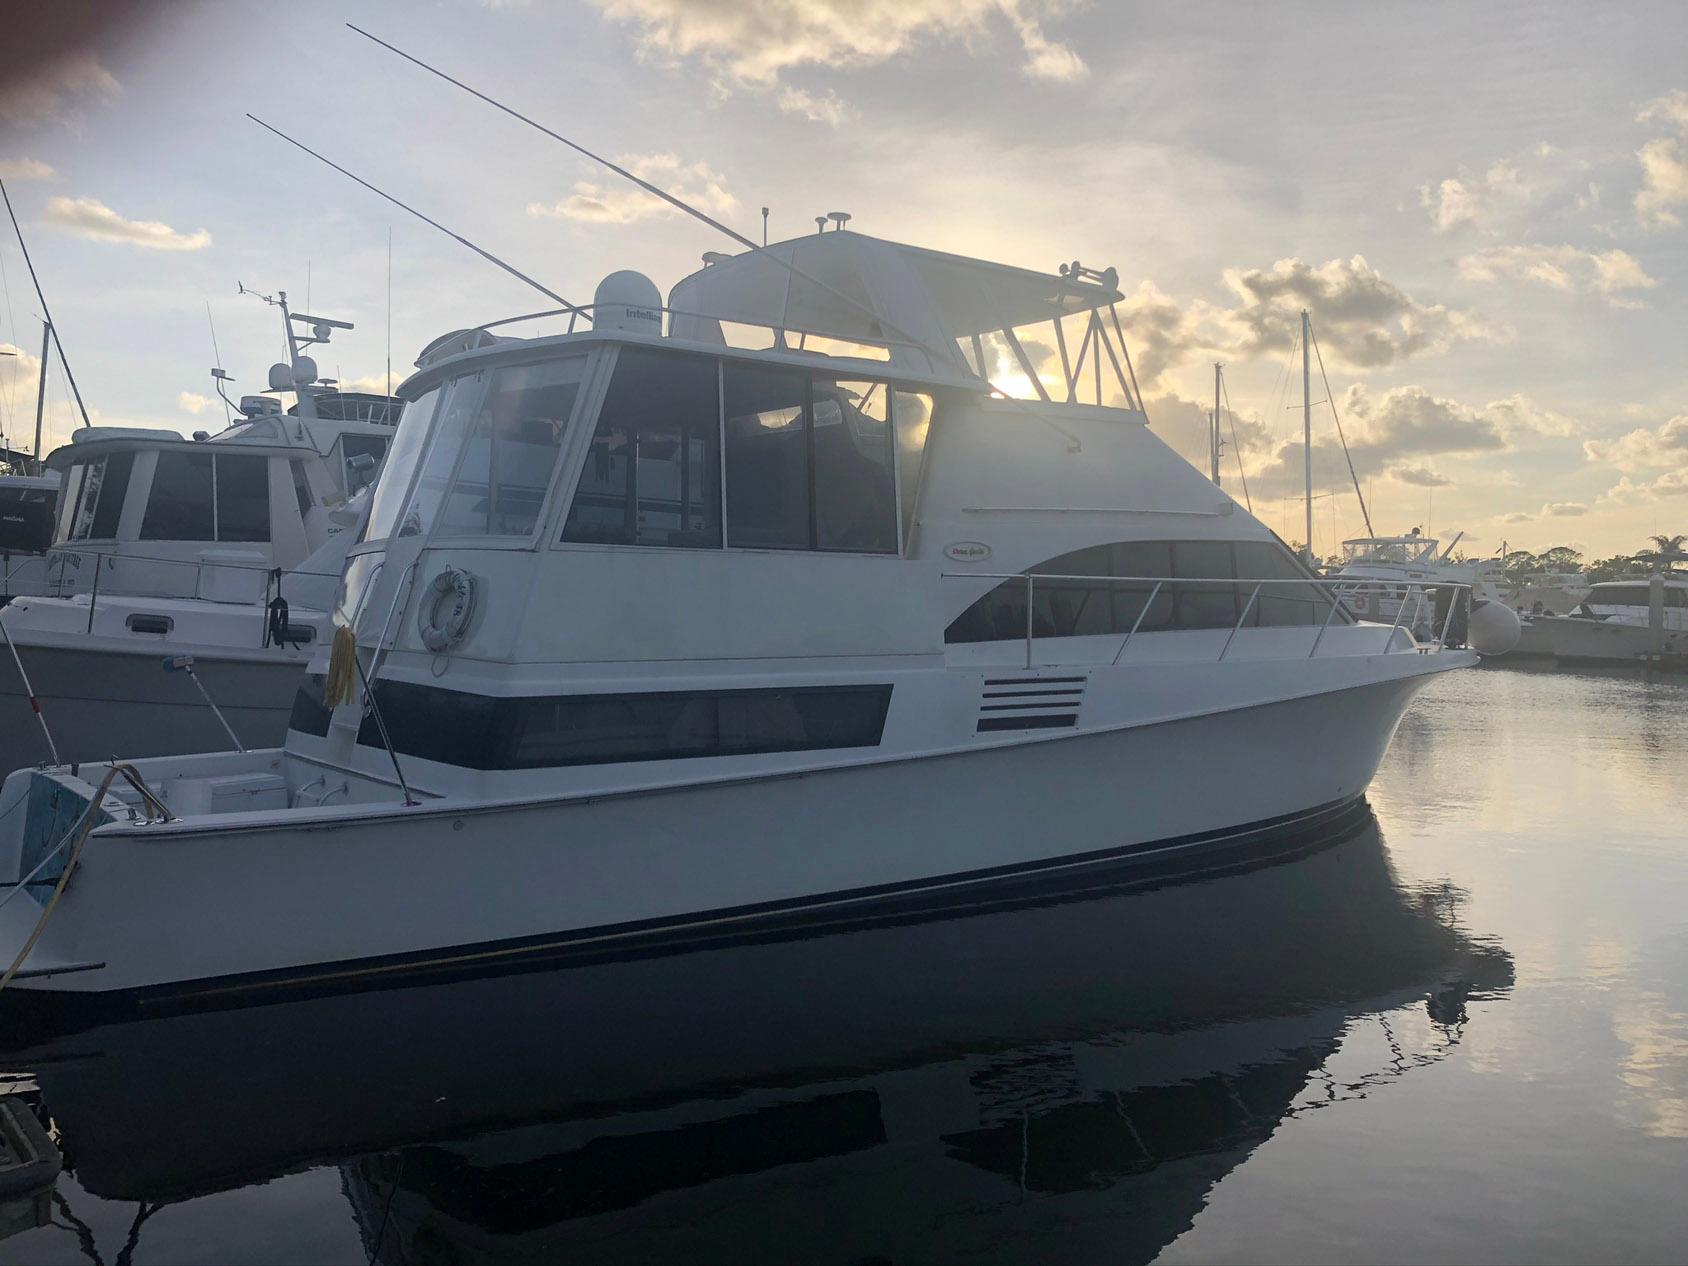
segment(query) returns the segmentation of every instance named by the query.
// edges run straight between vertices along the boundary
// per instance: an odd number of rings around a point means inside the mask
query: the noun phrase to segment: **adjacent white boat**
[[[1490,560],[1452,561],[1451,554],[1458,537],[1444,551],[1436,539],[1425,537],[1416,528],[1407,535],[1354,538],[1343,542],[1343,562],[1331,577],[1349,610],[1363,620],[1404,624],[1421,637],[1437,637],[1454,595],[1469,588],[1478,602],[1498,599],[1495,565]],[[1357,580],[1391,583],[1358,585],[1346,583]]]
[[[1587,573],[1543,571],[1522,576],[1503,587],[1501,597],[1523,616],[1536,614],[1559,615],[1572,613],[1587,597],[1591,586]]]
[[[1577,663],[1633,664],[1651,661],[1656,654],[1662,664],[1688,665],[1688,574],[1668,573],[1661,577],[1662,598],[1659,629],[1653,629],[1650,583],[1647,579],[1594,584],[1579,610],[1568,617],[1538,617],[1533,623],[1544,629],[1556,660]]]
[[[15,474],[0,476],[0,604],[20,595],[47,593],[47,580],[46,553],[53,536],[54,511],[60,478],[56,471],[46,471],[38,475]]]
[[[195,672],[244,746],[280,743],[298,681],[318,642],[332,633],[328,613],[355,522],[347,498],[369,482],[391,439],[402,401],[379,395],[343,393],[316,381],[315,364],[296,350],[293,367],[275,366],[272,390],[294,393],[298,401],[285,413],[273,394],[242,397],[241,420],[218,434],[190,439],[159,429],[85,427],[47,460],[64,479],[46,571],[47,595],[18,598],[0,612],[0,690],[0,768],[11,770],[49,760],[77,761],[215,750],[231,746],[231,735],[186,674],[163,671],[164,657],[192,656]],[[287,310],[281,295],[284,326],[345,327]],[[45,728],[30,713],[37,703]]]
[[[12,989],[224,1001],[277,986],[358,987],[444,966],[621,954],[899,908],[979,900],[1049,882],[1273,849],[1353,810],[1415,691],[1476,655],[1354,619],[1269,531],[1149,432],[1114,315],[1116,277],[1074,267],[1057,277],[837,231],[723,258],[677,284],[667,306],[638,274],[616,273],[600,287],[592,327],[524,340],[477,328],[437,339],[399,393],[410,402],[340,588],[341,654],[320,645],[280,749],[13,773],[0,793],[0,966],[19,960]],[[1033,332],[1062,349],[1062,382],[1037,377],[1021,336]],[[994,395],[985,377],[1018,364],[1026,401]]]

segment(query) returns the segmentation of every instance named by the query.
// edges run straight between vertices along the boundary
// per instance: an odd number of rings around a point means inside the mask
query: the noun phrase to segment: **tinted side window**
[[[564,541],[691,547],[721,546],[719,387],[714,359],[626,346],[621,350],[562,535]]]
[[[226,542],[267,542],[270,538],[268,457],[222,453],[215,456],[217,539]]]
[[[883,383],[815,380],[812,386],[812,402],[816,536],[817,548],[870,553],[895,553],[897,548],[897,512],[888,387]]]
[[[812,453],[806,376],[798,372],[762,369],[728,363],[724,367],[727,503],[727,541],[736,547],[813,549],[811,505],[812,497]]]
[[[165,451],[157,453],[157,463],[141,529],[141,539],[210,541],[215,539],[212,497],[212,477],[213,455],[206,451]]]
[[[1155,542],[1118,542],[1074,551],[1029,569],[1034,578],[1031,630],[1036,637],[1106,635],[1181,629],[1231,628],[1241,619],[1245,625],[1305,625],[1348,620],[1339,611],[1333,615],[1327,591],[1310,577],[1305,585],[1263,585],[1251,605],[1252,583],[1208,583],[1240,576],[1245,580],[1296,579],[1308,575],[1284,548],[1267,542]],[[1022,639],[1027,635],[1026,581],[1007,580],[963,611],[946,630],[945,641],[953,643]],[[1064,579],[1060,577],[1127,577],[1119,581]]]
[[[122,509],[128,489],[135,456],[133,452],[122,452],[108,456],[104,462],[104,472],[88,535],[96,539],[111,539],[116,537]]]

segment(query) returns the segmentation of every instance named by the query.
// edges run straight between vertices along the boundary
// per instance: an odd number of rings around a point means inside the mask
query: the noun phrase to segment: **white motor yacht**
[[[239,421],[215,435],[184,436],[160,429],[98,427],[81,429],[46,461],[64,479],[46,569],[47,596],[18,597],[0,613],[0,766],[9,771],[39,762],[169,754],[275,744],[284,737],[292,696],[318,641],[332,633],[328,614],[355,519],[346,501],[371,479],[394,433],[402,402],[386,396],[340,392],[317,380],[315,364],[300,350],[319,338],[294,338],[294,362],[271,370],[272,393],[241,397]],[[278,303],[291,338],[296,322],[324,332],[347,324],[286,311],[284,293]],[[192,657],[192,674],[163,670],[164,658]],[[297,397],[286,412],[277,396],[285,391]],[[221,718],[206,705],[202,687],[223,711]]]
[[[1474,653],[1352,618],[1271,532],[1149,431],[1117,320],[1117,276],[1073,266],[1058,277],[836,230],[713,260],[661,297],[638,273],[614,273],[599,289],[591,327],[521,339],[503,321],[436,339],[398,392],[409,404],[341,585],[333,650],[319,643],[281,748],[15,772],[0,795],[0,968],[16,964],[10,987],[90,1000],[226,1002],[284,988],[363,988],[420,973],[670,950],[765,932],[1101,882],[1122,868],[1214,866],[1280,849],[1355,811],[1411,697],[1436,674],[1476,662]],[[1047,383],[1027,347],[1033,336],[1061,352]]]
[[[1470,590],[1478,603],[1498,599],[1495,567],[1487,560],[1454,562],[1450,556],[1460,537],[1456,536],[1444,551],[1438,540],[1426,537],[1416,528],[1406,535],[1355,538],[1342,542],[1343,562],[1332,575],[1333,587],[1339,590],[1348,609],[1362,620],[1405,625],[1421,637],[1437,637],[1455,593]],[[1356,580],[1371,582],[1361,586],[1348,583]]]
[[[1555,658],[1561,662],[1632,665],[1657,659],[1663,664],[1688,666],[1688,574],[1669,572],[1650,579],[1607,582],[1594,585],[1577,611],[1568,616],[1533,618],[1534,626],[1544,630]],[[1654,629],[1653,581],[1658,580],[1659,594],[1658,628]]]

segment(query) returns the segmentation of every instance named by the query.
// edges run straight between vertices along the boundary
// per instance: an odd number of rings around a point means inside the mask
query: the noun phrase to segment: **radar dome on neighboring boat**
[[[609,275],[600,282],[594,295],[593,324],[596,330],[622,330],[658,336],[662,333],[661,296],[655,284],[641,273],[630,270],[620,270]]]

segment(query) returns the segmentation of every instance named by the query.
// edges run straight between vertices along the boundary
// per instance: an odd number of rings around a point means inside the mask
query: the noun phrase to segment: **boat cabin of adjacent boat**
[[[349,407],[347,419],[307,418],[276,412],[246,418],[214,436],[191,441],[169,431],[137,428],[84,427],[46,460],[63,478],[54,521],[49,578],[60,593],[90,590],[95,559],[102,560],[102,591],[248,600],[262,593],[266,568],[293,568],[337,530],[330,513],[372,476],[394,434],[394,426],[362,417]],[[395,401],[384,408],[396,417]]]

